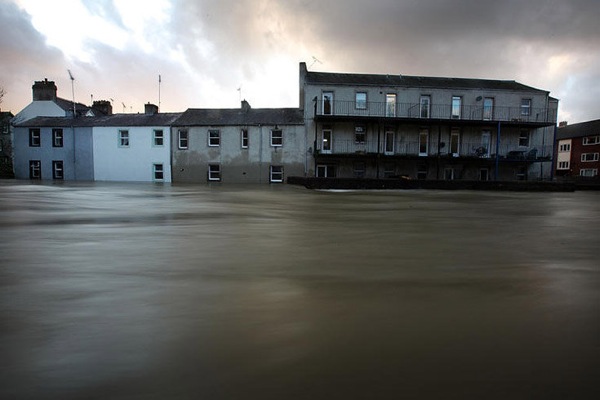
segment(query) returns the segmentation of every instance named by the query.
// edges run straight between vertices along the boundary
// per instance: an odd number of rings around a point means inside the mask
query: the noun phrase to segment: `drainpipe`
[[[74,129],[74,128],[73,124],[71,127],[73,138],[73,159],[74,163],[73,168],[73,180],[77,181],[77,152],[76,141],[76,137]],[[64,165],[63,167],[63,180],[64,178]],[[64,140],[64,135],[63,137],[63,142]],[[93,160],[93,155],[92,158]]]
[[[551,159],[551,165],[550,178],[552,182],[554,179],[555,165],[555,161],[554,157],[556,149],[556,143],[557,129],[558,129],[556,124],[554,125],[553,136],[552,154]]]
[[[441,142],[441,126],[442,125],[438,126],[438,136],[437,163],[436,180],[439,180],[440,178],[440,164],[441,148],[440,150]]]
[[[495,176],[494,180],[498,182],[499,172],[499,161],[500,143],[501,127],[501,123],[502,122],[498,121],[497,130],[496,150],[495,171]]]

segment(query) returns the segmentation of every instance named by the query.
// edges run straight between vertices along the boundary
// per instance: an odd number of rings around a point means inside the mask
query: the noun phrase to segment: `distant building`
[[[314,161],[309,170],[309,175],[321,177],[384,178],[404,177],[412,179],[513,180],[550,179],[552,174],[552,146],[557,114],[558,100],[549,96],[549,92],[524,85],[514,81],[391,75],[308,72],[305,63],[300,63],[300,106],[304,112],[306,132]]]
[[[557,178],[576,178],[581,179],[589,178],[598,179],[598,173],[600,166],[600,119],[569,125],[565,124],[561,124],[557,130],[556,139],[556,150],[555,165]]]
[[[306,140],[302,113],[296,108],[254,109],[244,99],[239,109],[188,109],[173,123],[172,136],[172,169],[174,182],[274,183],[284,182],[287,176],[305,176],[307,163]]]

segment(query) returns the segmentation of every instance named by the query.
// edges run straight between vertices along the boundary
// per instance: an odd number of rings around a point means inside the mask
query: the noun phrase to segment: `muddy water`
[[[487,398],[507,399],[596,398],[600,376],[600,264],[597,257],[600,234],[600,193],[501,193],[429,191],[315,192],[289,186],[183,186],[99,184],[32,185],[3,180],[0,185],[0,398],[222,399]]]

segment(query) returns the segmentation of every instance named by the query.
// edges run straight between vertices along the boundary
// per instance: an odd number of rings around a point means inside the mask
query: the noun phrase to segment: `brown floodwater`
[[[454,191],[311,191],[292,186],[164,185],[140,184],[61,184],[0,181],[0,399],[380,399],[384,398],[571,399],[600,398],[600,192],[535,193]]]

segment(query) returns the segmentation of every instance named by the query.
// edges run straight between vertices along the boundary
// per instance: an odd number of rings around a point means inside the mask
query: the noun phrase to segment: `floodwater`
[[[193,186],[138,184],[31,184],[27,182],[0,181],[0,399],[384,399],[407,398],[456,399],[599,399],[600,375],[600,192],[540,193],[449,191],[310,191],[294,186]]]

